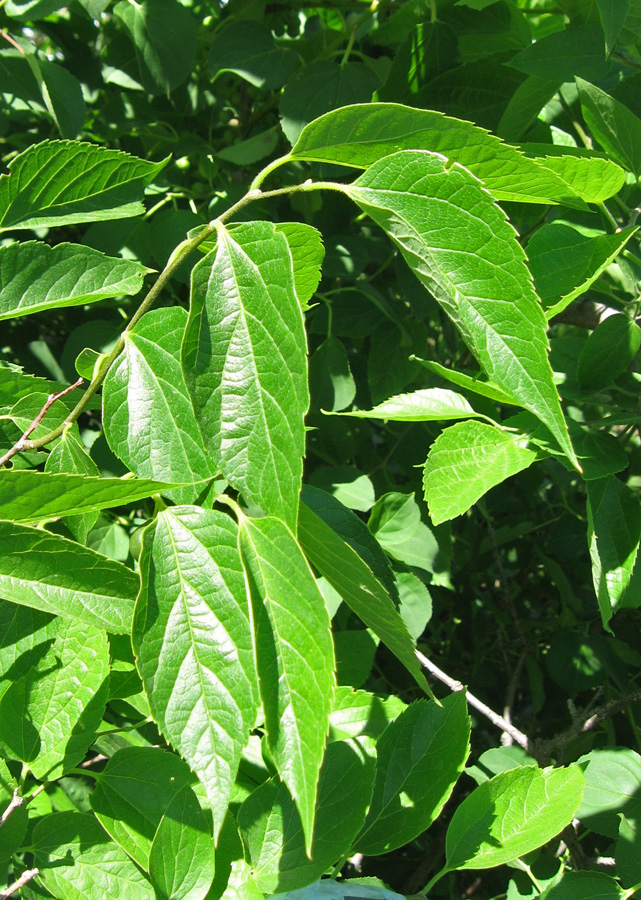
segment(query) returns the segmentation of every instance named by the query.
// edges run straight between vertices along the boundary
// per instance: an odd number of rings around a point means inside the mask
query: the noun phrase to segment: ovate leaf
[[[45,465],[45,472],[52,474],[60,473],[81,474],[100,477],[100,471],[80,441],[70,429],[63,433],[47,457]],[[99,515],[98,510],[73,516],[66,517],[65,524],[73,536],[81,543],[85,543],[89,532],[95,524]]]
[[[632,749],[619,747],[610,748],[593,750],[581,757],[578,761],[584,770],[586,786],[582,804],[576,816],[592,831],[615,840],[620,830],[620,818],[622,813],[628,818],[638,821],[641,819],[641,756]]]
[[[220,512],[187,507],[175,507],[161,512],[153,526],[145,532],[140,562],[141,586],[134,619],[133,642],[140,672],[155,720],[163,733],[199,777],[204,786],[213,811],[216,836],[222,825],[241,755],[256,717],[257,693],[245,582],[237,546],[237,529],[232,519]]]
[[[407,151],[394,154],[371,166],[358,180],[344,189],[392,238],[419,279],[434,295],[455,324],[489,378],[548,426],[573,464],[578,466],[562,413],[547,354],[546,322],[525,263],[525,256],[502,210],[494,203],[475,178],[458,165],[451,165],[440,155],[417,151]]]
[[[0,520],[0,593],[5,599],[30,608],[70,618],[115,633],[130,633],[135,596],[138,589],[138,577],[128,568],[72,541],[36,528]]]
[[[144,210],[141,200],[145,186],[162,170],[168,160],[157,163],[143,160],[123,152],[81,142],[63,141],[45,141],[31,146],[9,163],[10,174],[0,176],[0,230],[27,229],[43,226],[55,226],[129,217],[141,214]]]
[[[577,77],[576,81],[584,119],[594,137],[599,143],[618,163],[638,176],[641,172],[641,120],[624,105],[588,81]]]
[[[353,417],[389,420],[394,421],[436,421],[475,417],[479,415],[462,395],[450,390],[437,388],[427,388],[389,398],[371,410],[355,410],[342,414]]]
[[[66,620],[59,624],[56,637],[49,649],[23,677],[13,682],[0,701],[0,741],[11,758],[21,760],[37,779],[53,781],[81,762],[101,722],[108,697],[109,649],[105,633],[82,621]]]
[[[593,154],[586,150],[543,144],[525,144],[523,148],[530,158],[534,159],[542,168],[554,173],[565,183],[567,193],[578,197],[587,203],[600,203],[618,193],[625,183],[625,171],[613,161],[601,155]]]
[[[107,374],[103,389],[103,420],[106,439],[114,453],[137,475],[177,483],[202,482],[217,474],[203,441],[191,403],[180,363],[181,345],[187,320],[187,313],[182,308],[175,307],[149,311],[134,328],[126,334],[124,350]],[[201,483],[169,491],[167,496],[179,503],[195,502],[206,486]]]
[[[243,519],[240,530],[241,547],[245,563],[253,610],[257,665],[269,747],[280,776],[295,802],[300,815],[308,856],[312,845],[317,784],[327,737],[334,684],[334,652],[329,619],[324,600],[297,541],[285,524],[271,516],[260,519]]]
[[[377,768],[372,800],[364,826],[354,843],[355,849],[367,855],[375,855],[389,852],[408,843],[428,828],[440,813],[462,771],[469,752],[470,723],[464,693],[453,693],[439,706],[433,701],[418,700],[413,703],[391,723],[377,742]]]
[[[478,787],[458,806],[448,828],[446,839],[446,870],[492,868],[526,855],[555,837],[572,819],[581,802],[585,783],[581,769],[575,765],[567,768],[541,769],[534,766],[521,767],[501,773]]]
[[[516,439],[511,435],[492,426],[471,421],[451,426],[444,430],[431,447],[425,465],[423,483],[425,496],[433,523],[439,524],[464,513],[491,488],[520,471],[529,467],[536,460],[536,453],[519,444],[523,437]]]
[[[97,894],[107,897],[127,896],[127,900],[156,900],[152,886],[137,867],[128,857],[124,850],[114,843],[93,815],[74,811],[54,812],[37,820],[33,833],[34,864],[40,869],[39,878],[52,895],[63,900],[83,900]]]
[[[141,289],[143,276],[149,271],[137,261],[109,257],[88,247],[65,243],[53,247],[36,241],[10,244],[0,250],[0,320],[12,318],[55,308],[82,305],[121,295],[134,295]]]
[[[306,364],[306,342],[301,309],[295,293],[292,259],[286,237],[269,222],[252,222],[234,229],[233,234],[220,226],[216,249],[193,268],[191,308],[183,345],[183,365],[188,388],[205,442],[226,479],[267,513],[279,516],[294,528],[302,475],[305,432],[303,419],[309,405]]]

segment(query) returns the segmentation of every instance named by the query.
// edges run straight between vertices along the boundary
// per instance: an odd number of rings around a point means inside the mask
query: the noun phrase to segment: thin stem
[[[0,892],[0,898],[9,898],[39,874],[39,868],[35,868],[30,870],[26,870],[16,881],[4,890]]]
[[[269,174],[281,166],[292,160],[291,154],[287,154],[273,161],[263,168],[256,176],[250,185],[249,192],[257,190]]]
[[[637,892],[641,891],[641,881],[635,885],[625,890],[620,900],[629,900],[629,898],[633,897]]]
[[[24,798],[19,794],[19,790],[17,787],[13,792],[12,798],[8,805],[0,817],[0,828],[4,825],[16,808],[17,810],[24,802]]]
[[[435,884],[445,875],[450,871],[448,867],[444,866],[441,870],[436,873],[427,884],[419,893],[427,896],[428,893]]]

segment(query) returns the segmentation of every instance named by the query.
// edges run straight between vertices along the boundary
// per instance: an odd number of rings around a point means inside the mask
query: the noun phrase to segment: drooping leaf
[[[105,436],[113,452],[138,476],[176,483],[199,482],[191,486],[166,492],[177,503],[194,502],[207,486],[201,483],[217,474],[200,432],[190,400],[180,362],[181,345],[188,316],[180,307],[149,311],[134,328],[125,335],[125,349],[108,373],[103,386],[103,417]]]
[[[237,545],[237,529],[231,518],[218,511],[205,511],[194,507],[176,507],[163,511],[144,535],[140,562],[141,589],[136,606],[132,638],[140,672],[155,720],[163,733],[201,780],[212,808],[216,837],[222,825],[241,755],[256,718],[257,692],[245,582]]]
[[[268,744],[278,772],[295,802],[301,818],[306,850],[310,855],[313,840],[318,777],[326,743],[334,683],[334,653],[326,605],[298,543],[286,525],[276,518],[267,517],[260,519],[243,519],[240,528],[240,544],[245,564],[253,610],[256,654],[261,696],[264,708]]]
[[[299,516],[299,538],[306,554],[317,569],[343,598],[348,605],[397,657],[429,697],[433,696],[414,654],[413,642],[401,617],[386,590],[357,552],[348,544],[324,521],[305,504],[301,504]]]
[[[141,214],[144,210],[141,200],[145,186],[162,170],[168,160],[157,163],[143,160],[123,152],[81,142],[63,141],[46,141],[30,146],[9,163],[10,174],[0,176],[0,230],[28,229],[44,226],[56,226],[130,217]]]
[[[82,305],[121,295],[134,295],[141,289],[143,277],[148,270],[136,261],[109,257],[88,247],[66,243],[53,247],[41,242],[29,241],[9,245],[0,249],[0,320],[13,318],[55,308]]]
[[[236,227],[232,233],[220,227],[216,249],[193,268],[191,308],[183,345],[183,365],[187,384],[204,439],[227,480],[266,513],[281,516],[291,527],[295,526],[301,479],[305,436],[303,418],[309,404],[306,369],[306,343],[301,308],[295,293],[292,259],[286,237],[269,222],[254,222]]]
[[[36,528],[0,520],[0,593],[6,600],[41,611],[70,618],[112,633],[130,633],[135,598],[138,588],[138,577],[128,568],[72,541]]]
[[[641,330],[634,320],[623,314],[609,316],[596,327],[585,343],[578,358],[577,377],[582,387],[593,390],[598,390],[610,384],[625,371],[635,357],[641,345]]]
[[[195,20],[188,8],[176,0],[144,0],[140,3],[131,3],[124,0],[113,7],[113,15],[119,18],[127,30],[135,48],[141,83],[149,93],[163,92],[168,94],[186,80],[192,68],[196,50],[197,29]]]
[[[53,781],[81,762],[101,722],[108,697],[109,651],[105,633],[82,621],[66,620],[59,623],[56,636],[49,649],[27,673],[13,682],[0,701],[0,743],[11,758],[21,760],[37,779]]]
[[[548,426],[573,464],[578,465],[567,432],[547,355],[546,321],[533,287],[523,252],[503,212],[490,198],[475,178],[456,164],[452,166],[442,156],[422,151],[404,151],[390,156],[371,166],[358,180],[343,190],[390,235],[417,276],[436,297],[489,377]]]
[[[628,228],[612,235],[604,234],[588,238],[566,224],[547,224],[538,229],[527,244],[527,253],[537,292],[541,300],[548,320],[562,311],[575,299],[585,293],[623,249],[636,230]]]
[[[522,446],[522,438],[515,440],[513,436],[490,425],[472,421],[458,424],[445,429],[431,446],[425,466],[423,483],[425,496],[433,523],[439,524],[464,513],[491,488],[531,465],[536,460],[536,453]]]
[[[638,176],[641,172],[641,120],[623,104],[588,81],[578,77],[576,81],[579,92],[579,97],[584,118],[595,139],[618,163]]]
[[[216,157],[239,166],[250,166],[273,153],[279,142],[279,127],[275,125],[270,128],[245,140],[233,144],[218,151]]]
[[[354,410],[341,414],[353,417],[389,420],[394,421],[442,421],[480,416],[463,396],[453,391],[439,388],[426,388],[387,399],[371,410]]]
[[[567,185],[551,171],[544,169],[517,149],[506,144],[485,129],[468,122],[446,116],[439,112],[411,108],[392,103],[353,104],[325,114],[305,127],[290,154],[295,159],[336,163],[357,168],[367,168],[383,158],[402,150],[426,150],[441,154],[453,162],[458,162],[481,180],[495,199],[541,203],[578,202],[582,208],[582,201],[567,195]]]
[[[390,724],[377,741],[377,765],[373,796],[364,826],[354,843],[355,849],[367,855],[375,855],[389,852],[408,843],[428,828],[440,813],[462,771],[469,752],[470,722],[464,693],[453,693],[439,706],[433,701],[418,700],[413,703]]]
[[[194,793],[189,787],[184,787],[171,801],[156,831],[149,856],[149,872],[158,900],[204,900],[208,893],[214,874],[214,848],[210,827]]]
[[[277,45],[269,29],[263,23],[248,21],[231,21],[218,31],[211,45],[209,56],[209,69],[214,78],[225,72],[232,72],[256,87],[268,90],[279,88],[287,81],[297,62],[296,53],[290,48]]]
[[[567,768],[541,769],[534,766],[521,767],[504,772],[478,786],[457,808],[448,828],[446,839],[446,870],[492,868],[526,855],[555,837],[572,819],[581,802],[585,784],[581,769],[575,765]]]
[[[339,741],[329,744],[320,774],[316,815],[318,836],[313,843],[311,861],[306,857],[304,835],[299,815],[284,785],[272,778],[255,790],[241,806],[238,818],[258,887],[269,894],[300,889],[313,882],[346,853],[363,822],[372,794],[376,759],[364,750],[358,741]]]
[[[74,811],[53,812],[38,819],[33,832],[34,863],[40,870],[39,878],[52,895],[63,900],[82,900],[99,892],[106,897],[119,897],[125,894],[129,900],[155,900],[154,890],[149,882],[120,846],[114,843],[93,815]],[[74,864],[69,865],[70,858]]]
[[[158,827],[179,793],[190,788],[193,778],[187,764],[175,754],[156,747],[125,747],[113,755],[105,768],[91,797],[91,806],[104,829],[143,870],[149,871],[149,857]]]

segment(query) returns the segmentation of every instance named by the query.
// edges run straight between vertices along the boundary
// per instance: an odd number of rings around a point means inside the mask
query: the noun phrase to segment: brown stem
[[[2,827],[16,808],[22,806],[24,799],[19,793],[18,788],[14,789],[12,799],[0,817],[0,827]]]
[[[26,870],[18,879],[5,889],[0,892],[0,897],[3,900],[10,897],[24,886],[39,874],[39,868],[33,868],[35,869]]]
[[[34,419],[18,440],[0,459],[0,469],[14,456],[18,453],[28,449],[34,449],[33,442],[28,440],[29,436],[43,420],[47,412],[55,402],[64,396],[82,385],[84,379],[81,377],[74,383],[58,393],[53,393],[49,395],[42,408]]]

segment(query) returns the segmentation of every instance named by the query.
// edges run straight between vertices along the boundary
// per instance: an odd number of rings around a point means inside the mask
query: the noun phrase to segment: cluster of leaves
[[[641,207],[641,5],[638,0],[338,0],[308,7],[295,2],[166,0],[6,0],[2,3],[0,233],[0,597],[0,896],[188,900],[395,898],[422,890],[425,896],[625,900],[641,893],[641,765],[636,678],[641,662],[641,442],[638,212]]]

